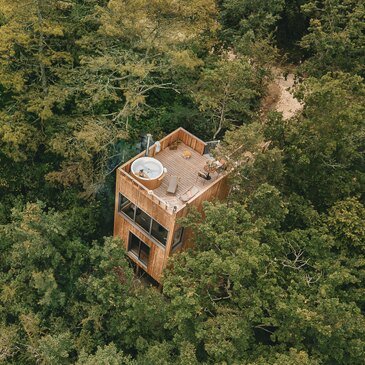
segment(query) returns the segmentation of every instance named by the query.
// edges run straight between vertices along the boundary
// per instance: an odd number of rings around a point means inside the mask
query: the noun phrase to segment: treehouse
[[[174,253],[192,246],[190,229],[185,229],[179,225],[178,220],[186,215],[190,207],[194,206],[201,211],[203,202],[211,200],[224,198],[228,193],[226,165],[224,160],[216,160],[208,154],[207,144],[181,127],[151,146],[148,137],[147,149],[124,164],[117,169],[114,230],[114,235],[122,238],[127,254],[139,270],[142,269],[158,282],[169,257]]]

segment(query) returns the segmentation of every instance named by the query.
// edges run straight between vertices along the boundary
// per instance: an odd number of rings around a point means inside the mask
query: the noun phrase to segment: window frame
[[[130,201],[126,196],[119,192],[118,195],[118,212],[121,212],[123,207],[127,205]],[[124,203],[122,203],[123,198],[125,199]]]
[[[141,228],[145,231],[148,232],[149,235],[151,235],[151,229],[153,221],[153,218],[142,209],[135,205],[134,222]],[[149,230],[147,231],[141,224],[137,222],[137,209],[138,209],[149,218]]]
[[[185,231],[184,227],[179,227],[178,229],[174,231],[173,242],[172,240],[171,251],[172,253],[178,248],[182,245],[183,241],[183,236]],[[175,244],[175,236],[179,231],[179,238]]]
[[[148,235],[150,239],[151,239],[155,242],[160,246],[165,249],[168,241],[169,230],[163,225],[147,213],[141,208],[131,201],[124,195],[119,191],[118,200],[118,213],[122,214],[126,218],[130,221],[136,226]],[[161,242],[158,238],[152,235],[152,228],[155,221],[159,225],[166,230],[166,238],[165,242]],[[136,221],[136,214],[138,208],[146,215],[150,218],[149,230],[148,231]],[[122,209],[130,203],[134,206],[133,211],[133,219]],[[123,198],[127,200],[122,204],[121,202]]]
[[[170,231],[156,220],[151,217],[151,222],[150,231],[149,235],[154,239],[157,241],[165,248],[167,244],[169,232]],[[154,222],[163,228],[166,232],[166,237],[165,242],[162,242],[154,235],[152,233],[153,224]]]
[[[148,267],[149,260],[150,256],[151,247],[145,242],[136,235],[133,232],[129,231],[128,242],[128,254],[133,256],[138,262],[146,268]],[[148,248],[148,252],[147,263],[143,262],[140,258],[141,254],[141,246],[142,244],[146,246]],[[138,240],[138,257],[131,249],[131,248],[133,236]]]

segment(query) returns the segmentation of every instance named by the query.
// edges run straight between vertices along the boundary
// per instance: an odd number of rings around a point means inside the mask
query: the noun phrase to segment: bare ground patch
[[[298,111],[302,110],[303,106],[292,94],[295,80],[293,73],[288,73],[284,78],[283,70],[277,68],[273,70],[274,76],[274,80],[268,85],[267,90],[267,94],[263,100],[261,106],[261,110],[264,116],[270,111],[274,111],[281,112],[284,119],[288,119],[295,115]]]

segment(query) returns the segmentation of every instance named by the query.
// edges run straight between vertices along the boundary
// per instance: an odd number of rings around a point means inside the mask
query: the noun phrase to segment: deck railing
[[[157,196],[153,191],[148,189],[142,184],[131,176],[129,173],[122,169],[117,170],[134,186],[137,187],[139,192],[159,206],[167,211],[167,212],[172,213],[173,211],[173,207],[170,207],[167,202],[166,202]]]

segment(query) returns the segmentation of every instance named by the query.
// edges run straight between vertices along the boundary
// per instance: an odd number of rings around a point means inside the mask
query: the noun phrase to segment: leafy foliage
[[[364,2],[351,0],[284,0],[270,1],[230,0],[132,0],[32,0],[28,2],[0,0],[0,362],[7,365],[56,364],[195,365],[199,364],[288,365],[363,365],[365,349],[364,284],[365,279],[364,140]],[[114,199],[114,168],[137,152],[136,143],[142,133],[152,132],[157,139],[181,125],[204,139],[219,138],[223,141],[214,153],[228,162],[231,190],[226,202],[205,203],[203,215],[193,210],[180,223],[193,233],[194,249],[173,255],[164,275],[163,293],[135,279],[119,240],[102,237],[110,234]],[[262,117],[259,107],[274,65],[282,60],[284,51],[291,60],[304,60],[298,68],[296,95],[304,103],[303,111],[286,121],[277,112]]]
[[[364,111],[363,103],[364,97],[364,87],[363,80],[359,77],[341,73],[334,75],[326,75],[319,79],[310,78],[302,85],[300,90],[305,106],[302,116],[290,123],[285,129],[284,141],[288,142],[284,150],[286,154],[290,189],[295,189],[318,206],[330,206],[336,201],[352,194],[356,194],[364,191]]]
[[[303,12],[311,16],[309,28],[309,33],[302,38],[301,43],[302,47],[309,50],[311,56],[306,64],[305,69],[312,75],[320,76],[329,71],[339,71],[350,72],[364,76],[364,53],[361,51],[364,43],[364,25],[363,21],[364,5],[361,1],[324,0],[326,1],[309,1],[302,6]]]

